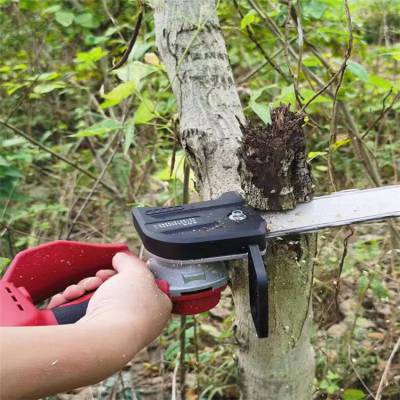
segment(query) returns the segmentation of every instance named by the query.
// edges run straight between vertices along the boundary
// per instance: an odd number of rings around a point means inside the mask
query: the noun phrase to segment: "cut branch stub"
[[[312,180],[308,164],[303,131],[304,115],[290,111],[290,105],[282,105],[271,112],[271,124],[266,126],[262,125],[251,126],[250,122],[247,126],[242,126],[243,137],[238,151],[239,163],[238,169],[241,181],[241,185],[248,203],[255,208],[263,210],[282,210],[294,208],[298,202],[306,202],[312,199]]]

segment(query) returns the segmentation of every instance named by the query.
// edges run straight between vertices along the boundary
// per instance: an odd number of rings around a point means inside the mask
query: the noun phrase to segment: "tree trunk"
[[[235,85],[217,15],[214,0],[154,0],[156,35],[157,44],[166,68],[177,102],[180,119],[180,139],[196,178],[197,188],[204,199],[214,198],[227,191],[241,191],[238,170],[239,162],[237,153],[242,134],[237,118],[244,122],[243,112]],[[266,258],[270,276],[270,336],[265,339],[258,339],[255,334],[249,306],[247,272],[247,265],[243,262],[231,263],[230,273],[236,316],[234,330],[239,345],[238,356],[243,397],[247,399],[310,400],[314,375],[314,355],[310,340],[311,309],[312,263],[315,247],[315,235],[305,236],[268,242],[268,254]]]

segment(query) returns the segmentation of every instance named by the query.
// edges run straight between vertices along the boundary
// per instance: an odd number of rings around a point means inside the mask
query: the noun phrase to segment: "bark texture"
[[[244,191],[248,203],[259,210],[284,210],[294,208],[298,202],[310,201],[312,197],[312,183],[310,170],[306,161],[307,157],[303,128],[304,120],[304,115],[290,111],[290,105],[283,105],[271,111],[271,125],[242,126],[243,138],[238,152],[239,162],[239,173],[241,180],[241,186]]]
[[[152,4],[155,12],[156,35],[157,45],[169,76],[174,94],[177,100],[180,119],[180,139],[196,176],[197,188],[204,199],[214,198],[224,192],[234,190],[241,191],[238,170],[239,163],[237,153],[242,135],[238,119],[244,124],[244,118],[238,94],[236,90],[217,16],[214,0],[153,0]],[[270,242],[267,260],[270,270],[270,318],[271,332],[270,337],[262,340],[256,338],[249,307],[247,269],[245,263],[232,263],[230,270],[236,316],[235,333],[239,346],[238,356],[244,399],[310,400],[314,373],[314,359],[310,339],[310,295],[312,279],[312,262],[315,246],[315,239],[312,235],[291,240]]]

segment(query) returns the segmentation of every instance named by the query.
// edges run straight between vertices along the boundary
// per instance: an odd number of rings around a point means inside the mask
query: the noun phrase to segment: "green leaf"
[[[354,75],[364,82],[369,80],[368,79],[369,75],[367,70],[360,64],[356,62],[352,61],[349,61],[347,64],[347,70],[348,70]]]
[[[242,30],[251,25],[260,21],[260,19],[257,15],[255,10],[250,10],[242,19],[240,25],[241,30]]]
[[[33,91],[33,92],[37,94],[43,94],[48,93],[56,89],[64,88],[65,87],[65,83],[61,81],[57,81],[55,82],[42,84],[36,85]]]
[[[396,61],[400,61],[400,50],[392,52],[392,56]]]
[[[109,92],[103,95],[106,100],[101,105],[102,108],[106,108],[117,105],[123,100],[131,95],[136,89],[136,85],[134,81],[129,81],[120,84]]]
[[[373,294],[380,299],[388,298],[389,297],[389,293],[382,280],[375,278],[371,281],[371,284],[370,284]]]
[[[133,61],[118,69],[114,71],[120,80],[125,81],[123,82],[130,81],[135,81],[137,90],[140,91],[142,84],[142,80],[149,75],[160,70],[158,68],[152,65],[142,63],[138,61]]]
[[[121,123],[117,121],[110,119],[106,119],[96,124],[95,124],[88,128],[81,130],[75,134],[71,135],[71,137],[81,137],[100,136],[105,135],[105,134],[118,129],[121,129],[122,127]]]
[[[7,267],[11,260],[7,258],[3,257],[0,257],[0,273],[1,275],[4,271],[6,267]]]
[[[61,8],[61,6],[59,5],[55,5],[48,7],[43,10],[43,14],[47,14],[54,13],[60,10]]]
[[[358,285],[357,289],[359,294],[362,295],[363,295],[368,288],[369,287],[369,283],[370,281],[368,276],[364,275],[362,275],[358,280]]]
[[[40,81],[48,81],[53,80],[59,77],[61,75],[57,72],[53,72],[42,73],[36,77]]]
[[[315,94],[315,93],[313,90],[309,89],[301,89],[300,92],[301,96],[304,100],[304,103],[308,102]],[[312,104],[324,103],[329,102],[332,100],[326,96],[322,95],[321,95],[317,97],[312,101]],[[295,99],[294,95],[294,91],[293,94],[294,99]]]
[[[256,101],[250,101],[249,105],[255,114],[263,121],[265,125],[267,125],[271,124],[271,120],[270,109],[267,105],[255,102]]]
[[[124,138],[123,151],[125,155],[127,154],[130,147],[133,142],[135,131],[135,126],[132,120],[125,126],[124,133]]]
[[[75,60],[77,63],[83,63],[94,62],[99,60],[109,53],[105,50],[100,47],[96,47],[87,52],[78,52],[76,57]]]
[[[323,4],[324,3],[317,1],[319,0],[311,0],[307,5],[307,2],[304,6],[304,15],[308,17],[309,16],[315,19],[320,19],[328,8],[327,5]]]
[[[389,81],[376,75],[370,75],[368,79],[368,83],[372,85],[372,86],[376,86],[382,89],[386,90],[390,90],[393,86],[393,84]]]
[[[93,14],[89,13],[84,13],[79,15],[75,17],[75,22],[79,25],[83,27],[90,28],[95,28],[99,26],[99,24],[94,18]]]
[[[18,146],[22,144],[26,143],[26,141],[24,138],[20,137],[16,137],[2,141],[2,144],[1,144],[3,148],[15,146]]]
[[[325,151],[316,151],[314,152],[309,152],[307,156],[308,160],[310,161],[318,157],[327,155],[327,152]]]
[[[345,389],[343,395],[343,400],[363,400],[365,397],[365,393],[362,391],[358,389]]]
[[[1,167],[6,167],[10,166],[10,164],[4,157],[0,155],[0,167],[3,166]]]
[[[134,123],[138,125],[143,124],[145,124],[155,118],[156,116],[154,113],[155,107],[153,103],[148,99],[143,99],[135,113],[134,118]]]
[[[338,374],[330,370],[327,373],[327,379],[332,380],[330,381],[334,380],[337,380],[339,378]]]
[[[332,151],[336,151],[341,147],[346,145],[352,141],[352,139],[350,138],[346,138],[337,141],[331,145],[331,147]]]
[[[55,17],[56,21],[62,25],[62,26],[67,27],[71,25],[73,21],[74,17],[74,15],[72,12],[66,11],[59,11],[55,13]]]

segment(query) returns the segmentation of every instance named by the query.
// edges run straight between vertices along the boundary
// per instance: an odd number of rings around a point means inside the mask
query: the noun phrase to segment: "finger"
[[[103,282],[103,281],[101,278],[97,277],[89,277],[82,280],[77,285],[85,291],[92,291],[98,288]]]
[[[140,269],[144,270],[142,269],[148,270],[146,267],[146,263],[134,255],[133,254],[129,255],[125,253],[118,253],[113,257],[112,262],[112,264],[115,269],[117,272],[132,271],[133,268]]]
[[[102,280],[103,282],[110,278],[112,276],[116,274],[116,271],[114,270],[104,269],[106,270],[101,270],[97,271],[96,276]]]
[[[59,294],[54,295],[49,302],[46,308],[49,309],[51,309],[59,306],[67,302],[66,298],[64,297],[62,293],[57,293]]]
[[[68,301],[76,299],[84,295],[85,294],[85,290],[81,287],[75,284],[75,285],[68,286],[65,290],[64,289],[63,295],[67,301],[68,299]]]

